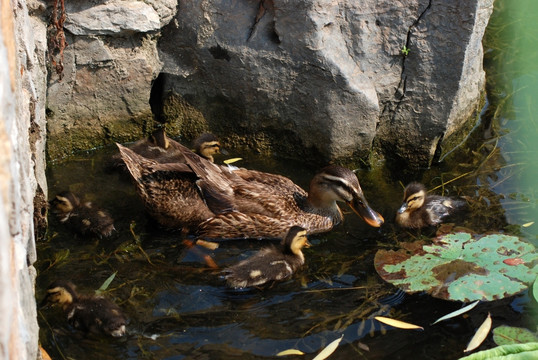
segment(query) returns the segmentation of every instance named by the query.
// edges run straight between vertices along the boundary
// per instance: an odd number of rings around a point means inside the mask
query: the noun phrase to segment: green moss
[[[63,131],[59,131],[55,132],[49,131],[47,142],[47,156],[49,161],[53,161],[68,157],[78,152],[92,149],[110,144],[116,142],[122,143],[136,140],[145,136],[153,130],[154,124],[152,113],[144,113],[128,119],[121,118],[111,119],[100,119],[97,124],[93,121],[77,121],[77,126],[64,127]],[[50,119],[47,121],[55,121]]]
[[[169,93],[163,102],[163,107],[162,111],[165,124],[165,131],[172,137],[184,137],[189,140],[192,140],[199,135],[206,132],[210,132],[208,123],[204,116],[196,107],[192,105],[180,95],[175,93]]]

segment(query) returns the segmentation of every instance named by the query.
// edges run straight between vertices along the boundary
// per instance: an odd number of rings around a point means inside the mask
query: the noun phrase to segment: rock
[[[430,2],[426,0],[358,2],[317,0],[305,2],[285,1],[235,4],[234,8],[219,1],[207,0],[198,3],[181,0],[175,22],[164,29],[159,48],[165,75],[165,94],[170,91],[183,97],[206,115],[210,127],[229,134],[271,133],[275,143],[287,138],[298,141],[301,148],[310,148],[322,155],[321,160],[358,156],[365,157],[374,149],[387,157],[402,160],[412,167],[430,165],[448,136],[458,131],[478,108],[485,77],[481,67],[481,38],[492,10],[492,0]],[[401,51],[405,45],[411,49],[406,57]],[[224,118],[223,114],[232,114],[233,118]]]
[[[111,1],[93,6],[85,1],[67,1],[66,5],[67,19],[64,25],[65,29],[69,30],[73,35],[103,35],[126,36],[136,33],[142,33],[160,30],[161,25],[159,15],[152,6],[140,1]]]
[[[287,157],[298,157],[323,163],[332,160],[366,160],[372,152],[411,168],[428,166],[450,150],[473,120],[473,114],[479,110],[485,79],[482,67],[481,39],[491,13],[493,0],[451,1],[412,0],[406,1],[385,0],[352,2],[340,0],[233,2],[211,0],[191,1],[161,0],[139,1],[102,0],[67,2],[68,21],[65,26],[69,33],[62,81],[52,75],[48,93],[50,142],[64,141],[50,148],[52,157],[61,156],[64,148],[69,151],[109,141],[95,141],[95,136],[120,141],[142,136],[143,128],[150,129],[152,119],[150,97],[156,117],[179,135],[192,134],[201,126],[237,143],[242,142]],[[203,125],[190,127],[201,115]],[[66,136],[65,129],[83,134]]]
[[[1,256],[0,265],[0,343],[2,358],[36,359],[38,355],[38,327],[34,285],[36,277],[36,271],[33,265],[36,260],[35,235],[39,230],[37,226],[46,214],[46,209],[38,200],[48,191],[45,176],[45,149],[46,127],[45,111],[46,71],[45,61],[46,45],[46,26],[29,15],[29,11],[41,15],[45,8],[33,0],[20,0],[16,2],[2,1],[2,19],[0,23],[0,104],[2,111],[0,115],[0,252]]]
[[[144,128],[152,128],[152,115],[149,102],[152,81],[156,78],[161,67],[155,46],[156,42],[153,38],[140,35],[132,36],[129,40],[130,47],[125,47],[126,39],[113,37],[105,40],[100,37],[73,36],[67,33],[67,41],[70,45],[64,51],[64,67],[61,81],[56,73],[51,74],[47,95],[49,116],[49,154],[53,159],[67,155],[72,151],[82,150],[105,144],[108,138],[112,138],[119,142],[144,136]]]

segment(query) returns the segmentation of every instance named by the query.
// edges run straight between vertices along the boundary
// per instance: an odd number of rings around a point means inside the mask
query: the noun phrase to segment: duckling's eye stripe
[[[220,147],[220,144],[217,142],[213,142],[209,143],[205,143],[205,147]]]

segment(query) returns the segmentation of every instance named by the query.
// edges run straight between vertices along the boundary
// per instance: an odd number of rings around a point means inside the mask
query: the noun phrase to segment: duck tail
[[[143,169],[149,169],[155,162],[151,160],[145,158],[141,156],[132,150],[120,144],[116,143],[119,149],[121,157],[133,179],[138,182],[142,178],[143,174]]]

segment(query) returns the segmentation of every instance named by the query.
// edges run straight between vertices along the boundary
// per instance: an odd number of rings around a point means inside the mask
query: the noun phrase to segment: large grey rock
[[[233,5],[214,0],[190,1],[181,1],[176,19],[163,32],[159,47],[166,75],[165,89],[180,95],[204,113],[212,129],[245,133],[267,132],[275,134],[286,132],[301,143],[301,147],[317,149],[324,159],[365,155],[374,148],[388,157],[405,159],[411,166],[424,166],[430,163],[446,137],[462,127],[477,107],[485,83],[482,68],[481,38],[492,10],[492,0],[430,1],[426,0],[336,1],[331,0],[239,2]],[[404,46],[411,50],[406,57],[401,52]],[[224,110],[235,118],[223,119]],[[284,141],[280,135],[275,141]]]
[[[216,0],[154,0],[148,1],[94,0],[90,1],[74,0],[67,3],[68,46],[65,50],[65,66],[62,80],[52,73],[48,94],[49,122],[52,158],[62,154],[62,149],[81,149],[97,145],[95,138],[123,139],[142,135],[135,128],[151,128],[150,89],[155,82],[153,105],[163,101],[167,110],[161,119],[180,134],[193,133],[201,129],[211,130],[228,139],[254,139],[251,144],[288,152],[288,156],[312,155],[322,162],[332,159],[365,158],[373,152],[413,167],[428,165],[448,150],[479,106],[484,85],[481,40],[494,0],[381,0],[377,1],[311,0],[306,1],[278,0],[224,2]],[[135,7],[145,19],[135,20]],[[191,128],[201,117],[203,124],[196,128]]]

